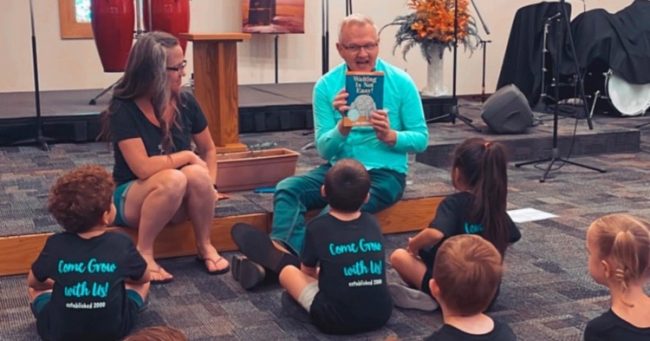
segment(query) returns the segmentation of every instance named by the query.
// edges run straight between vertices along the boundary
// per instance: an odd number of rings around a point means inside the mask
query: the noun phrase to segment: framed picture
[[[93,34],[91,26],[91,19],[90,6],[91,0],[58,0],[59,6],[60,30],[60,35],[62,39],[84,39],[93,38]]]
[[[275,34],[298,33],[304,33],[304,0],[242,0],[242,32],[249,33]]]

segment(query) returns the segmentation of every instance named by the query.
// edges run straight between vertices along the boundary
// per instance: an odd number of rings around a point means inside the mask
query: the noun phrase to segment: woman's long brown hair
[[[155,116],[158,121],[163,132],[163,139],[161,143],[164,151],[169,154],[174,146],[171,134],[171,129],[176,120],[177,109],[176,105],[179,101],[180,95],[169,90],[166,66],[167,60],[167,50],[178,45],[180,41],[172,35],[164,32],[154,31],[140,36],[130,51],[124,75],[116,84],[113,89],[113,95],[108,108],[101,115],[102,128],[99,138],[103,140],[111,140],[110,115],[117,110],[117,100],[132,100],[144,96],[150,96]],[[166,109],[170,114],[164,116]]]

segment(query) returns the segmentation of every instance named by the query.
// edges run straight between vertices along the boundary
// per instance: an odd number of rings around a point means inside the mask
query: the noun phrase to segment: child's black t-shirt
[[[33,275],[42,282],[49,278],[55,281],[51,300],[39,314],[37,320],[37,325],[40,335],[46,335],[55,340],[104,339],[119,339],[129,330],[123,330],[131,325],[128,303],[124,281],[127,278],[138,280],[144,275],[147,265],[129,237],[123,234],[108,232],[89,239],[84,239],[74,233],[63,232],[49,237],[42,251],[32,266]]]
[[[360,217],[352,221],[342,221],[329,214],[325,214],[314,219],[308,224],[302,256],[302,264],[311,267],[320,266],[319,279],[319,292],[312,306],[310,313],[315,323],[322,322],[321,327],[336,333],[355,332],[374,329],[384,324],[391,316],[393,304],[386,285],[385,262],[385,250],[381,230],[375,217],[367,213],[362,213]]]
[[[443,233],[445,239],[455,235],[468,234],[473,234],[482,235],[484,228],[479,222],[473,221],[468,217],[474,196],[468,192],[458,192],[446,197],[440,204],[437,209],[434,219],[430,224],[430,228],[435,228]],[[419,255],[428,267],[432,267],[438,247],[442,244],[442,241],[431,248],[421,250]],[[513,243],[517,241],[521,238],[521,234],[515,223],[507,216],[509,236],[508,243]]]
[[[633,341],[645,341],[650,340],[650,328],[638,328],[619,317],[611,309],[598,317],[588,322],[584,332],[584,341],[612,341],[616,340]]]
[[[447,324],[444,325],[425,340],[430,341],[514,341],[517,339],[513,332],[508,325],[499,322],[495,320],[494,323],[494,329],[488,333],[479,335],[469,334],[457,328]]]

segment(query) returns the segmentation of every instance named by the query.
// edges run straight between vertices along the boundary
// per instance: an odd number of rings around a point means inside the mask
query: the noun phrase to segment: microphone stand
[[[560,156],[558,140],[558,129],[559,103],[556,102],[554,106],[553,122],[552,148],[550,157],[514,164],[518,168],[526,165],[550,162],[542,176],[540,177],[539,182],[545,182],[553,168],[554,163],[569,164],[605,174],[606,170],[576,162]],[[567,32],[569,42],[574,56],[576,56],[575,51],[570,25],[570,19],[566,11],[565,4],[565,0],[560,0],[559,5],[560,9],[559,13],[552,17],[556,24],[556,46],[557,52],[554,60],[553,75],[554,97],[559,100],[559,91],[560,65],[562,65],[562,41],[561,37],[565,28]],[[585,108],[585,113],[588,115],[586,104],[584,97],[584,90],[580,84],[580,89],[582,96],[583,104]],[[579,71],[576,57],[576,71]],[[578,78],[581,85],[582,79]]]
[[[39,79],[38,68],[37,49],[34,23],[33,2],[30,0],[29,3],[30,14],[31,34],[32,60],[33,64],[34,86],[36,116],[35,123],[36,125],[34,138],[30,139],[20,140],[13,143],[14,145],[31,144],[36,144],[42,151],[49,151],[49,147],[46,140],[51,140],[43,136],[42,127],[42,118],[40,102],[40,96]]]
[[[322,74],[326,74],[329,70],[329,0],[322,0]]]
[[[346,0],[346,16],[347,16],[353,13],[352,8],[352,0]]]
[[[456,124],[456,118],[457,118],[464,123],[478,132],[482,132],[482,130],[473,124],[471,119],[466,117],[462,115],[458,112],[458,100],[456,91],[457,81],[457,60],[458,38],[458,0],[454,0],[454,33],[453,56],[453,75],[452,96],[452,100],[454,104],[451,110],[451,114],[452,124]]]
[[[486,99],[486,94],[485,90],[486,86],[486,60],[487,54],[486,56],[487,43],[491,43],[491,40],[485,40],[479,37],[482,50],[482,72],[481,95],[481,103],[484,103]],[[490,31],[481,15],[479,10],[477,6],[473,0],[471,0],[474,10],[475,10],[484,30],[487,35],[490,35]]]

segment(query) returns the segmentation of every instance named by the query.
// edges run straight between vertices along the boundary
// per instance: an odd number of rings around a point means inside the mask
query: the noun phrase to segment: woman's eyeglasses
[[[181,63],[175,66],[167,66],[166,69],[168,71],[173,71],[178,72],[182,70],[186,67],[187,63],[186,59],[185,61],[184,59]]]

